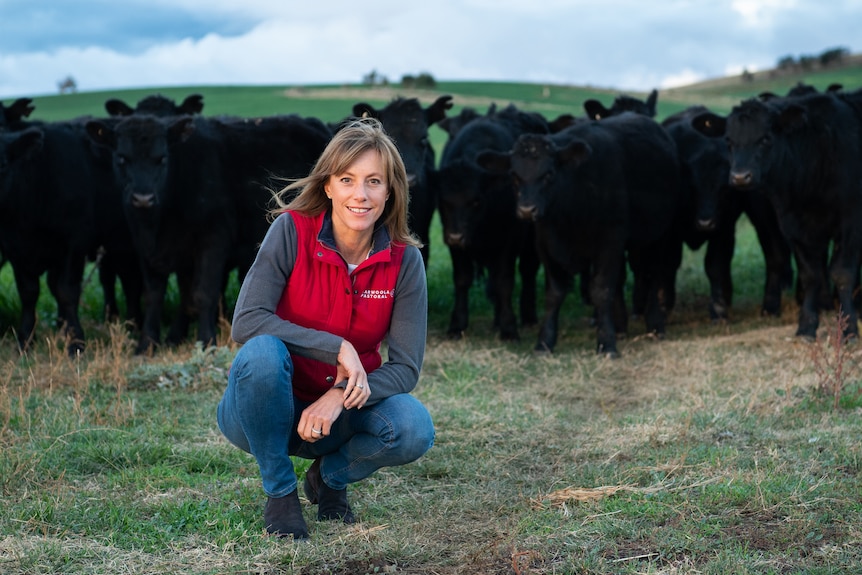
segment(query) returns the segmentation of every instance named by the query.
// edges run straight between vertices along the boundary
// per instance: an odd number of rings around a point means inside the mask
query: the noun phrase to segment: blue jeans
[[[334,423],[328,436],[316,442],[306,442],[299,437],[296,428],[302,412],[309,404],[294,397],[292,385],[293,363],[285,344],[277,337],[265,335],[250,339],[238,352],[231,367],[226,391],[218,406],[217,416],[219,428],[231,443],[254,456],[259,466],[264,492],[271,497],[283,497],[297,488],[297,479],[290,455],[311,459],[320,458],[321,479],[332,489],[343,489],[348,484],[365,478],[382,467],[406,464],[419,458],[433,445],[435,432],[430,415],[422,403],[409,394],[397,394],[361,409],[345,410]]]

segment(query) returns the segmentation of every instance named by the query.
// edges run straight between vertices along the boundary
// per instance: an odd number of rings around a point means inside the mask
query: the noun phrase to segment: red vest
[[[279,317],[305,327],[322,330],[342,337],[354,345],[367,374],[382,365],[380,346],[389,329],[394,301],[394,294],[405,246],[394,242],[365,260],[350,275],[345,261],[338,252],[318,239],[325,215],[311,217],[291,212],[297,234],[297,253],[295,265],[275,312]],[[294,371],[293,388],[295,396],[304,401],[315,401],[335,384],[336,366],[293,354]]]

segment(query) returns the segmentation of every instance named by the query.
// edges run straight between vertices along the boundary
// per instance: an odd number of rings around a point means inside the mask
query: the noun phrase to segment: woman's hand
[[[361,408],[365,404],[371,394],[368,384],[367,375],[353,344],[343,339],[337,359],[337,369],[336,382],[347,381],[343,396],[343,405],[344,409]]]
[[[298,435],[305,441],[315,442],[330,434],[332,426],[343,410],[343,390],[339,388],[333,388],[327,392],[316,401],[310,405],[302,412],[297,428]]]

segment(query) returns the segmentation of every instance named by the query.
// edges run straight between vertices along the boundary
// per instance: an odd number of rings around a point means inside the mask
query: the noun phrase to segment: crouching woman
[[[434,427],[427,409],[410,393],[417,383],[425,351],[427,315],[427,286],[422,256],[407,223],[408,184],[405,168],[395,145],[375,119],[356,120],[336,133],[308,176],[292,183],[277,194],[274,220],[241,287],[232,323],[232,338],[242,345],[231,367],[228,384],[217,413],[218,426],[230,442],[256,457],[265,494],[264,523],[267,533],[298,539],[308,538],[292,456],[314,460],[304,476],[303,489],[308,502],[317,505],[317,520],[356,521],[347,498],[347,485],[364,479],[382,467],[406,464],[422,456],[434,443]],[[387,361],[382,361],[381,344],[387,342]]]

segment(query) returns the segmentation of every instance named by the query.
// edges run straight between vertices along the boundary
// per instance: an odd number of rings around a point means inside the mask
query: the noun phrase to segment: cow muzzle
[[[754,179],[753,173],[749,170],[743,171],[731,172],[729,179],[730,185],[736,188],[746,188],[752,186]]]
[[[535,221],[538,217],[538,208],[534,205],[519,205],[517,209],[517,215],[520,219],[530,221]]]
[[[131,195],[131,203],[132,207],[140,209],[148,209],[153,207],[156,203],[154,194],[140,194],[136,193]]]

